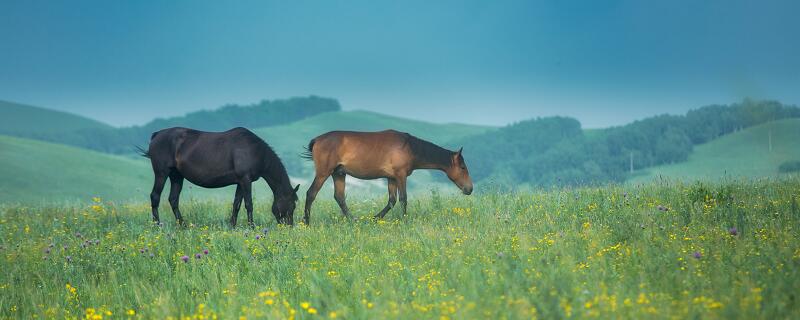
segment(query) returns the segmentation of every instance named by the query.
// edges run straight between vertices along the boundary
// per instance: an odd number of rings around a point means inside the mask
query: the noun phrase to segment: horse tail
[[[148,150],[146,150],[140,146],[139,145],[135,145],[133,146],[137,149],[137,153],[142,156],[146,158],[150,158],[151,156]],[[160,131],[156,131],[158,132],[153,132],[151,135],[150,141],[152,142],[152,141]]]
[[[316,139],[312,139],[309,143],[305,150],[300,156],[302,158],[308,160],[313,160],[313,148]]]
[[[134,146],[137,150],[137,153],[141,156],[146,158],[150,158],[150,155],[148,151],[143,149],[142,147],[138,145],[134,145]]]

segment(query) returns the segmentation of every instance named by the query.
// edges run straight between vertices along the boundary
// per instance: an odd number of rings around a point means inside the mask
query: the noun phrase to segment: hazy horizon
[[[491,125],[502,125],[539,116],[561,115],[577,118],[586,128],[607,127],[662,113],[678,114],[704,105],[734,103],[745,97],[773,99],[789,104],[800,104],[800,52],[793,15],[800,10],[800,2],[693,1],[645,2],[613,1],[601,3],[512,1],[500,3],[466,2],[417,2],[389,3],[238,2],[234,5],[202,1],[166,3],[150,1],[122,2],[83,1],[59,3],[4,2],[0,6],[0,99],[74,113],[117,126],[142,124],[157,117],[174,116],[233,103],[244,104],[296,96],[318,95],[338,99],[345,110],[364,110],[439,123],[452,122]]]

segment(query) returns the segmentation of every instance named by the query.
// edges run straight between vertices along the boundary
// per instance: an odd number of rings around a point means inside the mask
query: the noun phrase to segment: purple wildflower
[[[702,256],[700,252],[696,251],[693,253],[693,257],[696,259],[700,259]]]
[[[149,255],[150,258],[153,258],[154,256],[153,252],[152,254],[151,252]]]
[[[735,227],[730,227],[728,231],[731,236],[737,236],[738,234],[738,229]]]
[[[67,245],[63,245],[63,250],[67,250],[68,248],[68,246]]]
[[[198,254],[195,254],[195,258],[197,259],[201,259],[202,255],[200,253],[196,253]]]
[[[140,254],[144,254],[145,253],[145,249],[141,248],[143,249],[138,250],[140,251]]]
[[[268,228],[264,228],[262,231],[265,235],[268,234],[269,230]]]
[[[52,251],[51,250],[50,248],[46,248],[45,251],[46,254],[48,254]]]
[[[208,255],[209,254],[209,250],[208,249],[204,249],[203,252],[204,255]]]
[[[185,255],[181,257],[181,260],[185,261],[183,262],[187,262],[189,261],[189,257]]]
[[[82,238],[82,236],[80,232],[76,232],[75,235],[77,238]]]
[[[67,256],[65,257],[67,262],[72,262],[72,258],[71,256]]]
[[[257,240],[259,240],[261,237],[261,235],[256,235],[255,238]]]
[[[99,239],[95,239],[94,242],[95,245],[97,245],[101,242],[100,241]]]

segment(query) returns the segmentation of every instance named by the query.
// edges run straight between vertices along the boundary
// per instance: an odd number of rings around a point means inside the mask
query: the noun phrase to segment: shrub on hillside
[[[783,173],[800,172],[800,160],[796,160],[792,161],[787,161],[781,164],[778,169],[779,173]]]

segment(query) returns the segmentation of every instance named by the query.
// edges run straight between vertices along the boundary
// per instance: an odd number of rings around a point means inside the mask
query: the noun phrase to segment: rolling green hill
[[[365,111],[345,111],[324,113],[285,125],[256,129],[255,132],[263,138],[280,153],[301,153],[312,138],[329,131],[338,130],[369,131],[378,131],[390,129],[412,133],[420,138],[441,144],[458,138],[481,133],[492,129],[492,127],[460,124],[438,124],[396,117]]]
[[[111,129],[112,127],[101,122],[69,113],[43,108],[0,100],[0,134],[18,136],[22,136],[36,138],[47,136],[72,132],[87,129]]]
[[[95,196],[114,201],[125,201],[148,202],[153,179],[148,159],[117,156],[74,147],[34,140],[0,135],[0,199],[0,203],[47,203],[69,201],[88,201]],[[219,189],[205,189],[196,187],[186,182],[182,196],[183,201],[194,199],[232,199],[235,189],[231,187]],[[269,203],[257,200],[272,196],[265,182],[259,181],[254,186],[254,196],[257,205],[268,205]],[[167,200],[170,186],[166,186],[162,197],[162,207],[168,207]],[[162,214],[171,215],[169,209]]]
[[[152,180],[148,164],[144,161],[139,161],[63,145],[7,136],[0,136],[0,177],[0,202],[37,202],[41,201],[90,199],[95,196],[120,200],[133,198],[146,199],[144,190],[148,190]]]
[[[96,196],[106,199],[120,201],[132,200],[147,201],[152,182],[151,169],[146,159],[123,157],[60,144],[0,135],[0,202],[18,202],[27,203],[81,200],[86,201]],[[306,175],[311,173],[311,163],[300,160],[297,155],[312,137],[327,131],[337,129],[364,130],[379,130],[390,128],[413,132],[422,137],[438,142],[491,129],[487,127],[452,124],[433,124],[360,111],[324,113],[292,124],[255,130],[282,154],[284,162],[305,168],[293,173],[293,180],[307,188]],[[234,187],[212,190],[195,187],[187,182],[182,200],[211,198],[216,199],[232,198]],[[383,191],[383,181],[366,182],[348,179],[348,185],[354,195],[368,191],[370,195]],[[254,196],[258,205],[270,203],[259,199],[269,198],[271,194],[265,183],[259,180],[254,187]],[[430,174],[421,172],[413,176],[411,188],[423,186],[427,188],[434,183]],[[162,206],[166,203],[169,187],[165,187]]]
[[[676,179],[718,179],[724,177],[754,177],[777,176],[780,164],[787,161],[800,160],[800,119],[795,118],[776,121],[763,124],[723,136],[704,144],[696,146],[686,162],[650,168],[628,181],[635,183],[645,182],[661,176]],[[772,150],[769,149],[770,131],[772,136]]]

